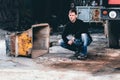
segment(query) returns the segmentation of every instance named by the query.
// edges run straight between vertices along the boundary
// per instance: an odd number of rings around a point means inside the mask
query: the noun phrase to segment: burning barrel
[[[16,56],[28,56],[34,58],[38,57],[44,54],[49,53],[49,39],[50,29],[49,24],[45,23],[41,23],[43,24],[39,24],[31,25],[33,26],[29,29],[25,31],[18,33],[13,33],[9,35],[5,35],[7,36],[6,39],[6,54],[8,54]]]

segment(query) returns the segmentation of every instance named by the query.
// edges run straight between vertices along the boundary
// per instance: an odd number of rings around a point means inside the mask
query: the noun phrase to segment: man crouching
[[[60,41],[60,45],[64,48],[74,51],[75,51],[75,54],[74,55],[77,59],[82,60],[86,59],[87,57],[87,46],[90,45],[91,41],[92,43],[92,39],[89,33],[88,32],[88,26],[86,26],[86,24],[81,20],[77,19],[77,11],[75,9],[71,9],[69,12],[68,17],[69,17],[69,21],[66,25],[64,30],[62,34],[62,40]],[[69,37],[69,35],[72,35],[72,37]]]

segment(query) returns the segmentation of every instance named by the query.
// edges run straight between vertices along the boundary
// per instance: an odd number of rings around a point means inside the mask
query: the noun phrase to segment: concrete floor
[[[73,55],[73,52],[68,50],[64,49],[57,45],[50,47],[50,53],[42,56],[35,59],[28,58],[24,57],[11,57],[6,56],[6,50],[5,52],[6,46],[5,48],[5,43],[4,39],[1,39],[0,42],[0,79],[3,80],[120,80],[120,64],[119,66],[120,58],[119,60],[120,54],[120,49],[110,49],[106,47],[106,40],[103,34],[101,33],[99,34],[92,34],[92,36],[94,39],[93,43],[90,45],[88,50],[89,52],[89,57],[88,59],[84,61],[78,60],[72,60],[68,58],[72,55]],[[59,38],[58,35],[56,36],[51,36],[51,37],[56,40],[52,40],[56,42],[58,41],[55,41]]]

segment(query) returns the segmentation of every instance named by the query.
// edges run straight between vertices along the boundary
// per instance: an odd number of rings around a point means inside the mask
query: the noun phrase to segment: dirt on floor
[[[100,33],[96,34],[91,34],[93,39],[93,41],[89,47],[88,48],[88,58],[85,60],[81,60],[73,59],[69,58],[75,53],[73,52],[62,48],[58,45],[50,47],[50,53],[48,54],[46,54],[36,59],[37,64],[42,64],[47,67],[54,69],[66,71],[64,70],[70,70],[81,71],[88,72],[94,75],[102,75],[109,74],[120,73],[120,49],[116,49],[108,48],[107,45],[107,40],[104,35],[103,33]],[[52,36],[51,36],[53,41],[53,38],[55,38],[54,42],[57,42],[59,40],[60,36],[61,35],[54,36],[56,35]]]
[[[85,60],[79,60],[71,58],[71,56],[75,53],[71,51],[63,48],[59,46],[58,41],[60,38],[61,40],[61,36],[60,34],[56,34],[50,35],[51,46],[49,49],[49,53],[34,59],[23,57],[16,57],[6,56],[5,50],[6,48],[5,49],[4,31],[0,31],[1,34],[0,39],[0,52],[0,79],[3,80],[120,80],[120,49],[118,48],[119,49],[108,48],[107,45],[107,40],[104,35],[103,32],[97,32],[101,30],[99,29],[95,30],[95,33],[90,34],[92,35],[93,41],[88,48],[88,58]]]

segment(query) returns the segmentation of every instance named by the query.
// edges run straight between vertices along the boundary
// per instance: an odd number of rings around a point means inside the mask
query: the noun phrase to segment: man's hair
[[[70,13],[74,12],[77,16],[77,11],[74,9],[70,9],[69,12]]]

